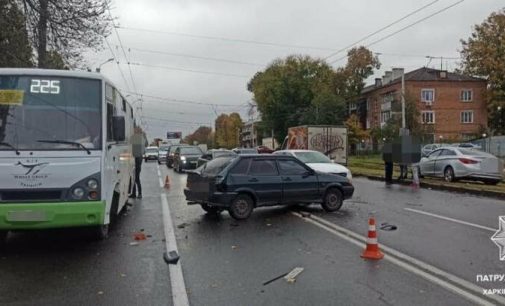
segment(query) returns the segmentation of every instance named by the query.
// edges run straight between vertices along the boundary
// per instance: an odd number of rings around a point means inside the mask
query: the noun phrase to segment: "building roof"
[[[486,80],[481,78],[474,77],[467,75],[450,72],[444,70],[440,70],[426,67],[424,67],[405,73],[405,81],[442,81],[465,82],[486,82]],[[373,84],[366,86],[362,89],[362,94],[366,94],[371,92],[380,88],[386,87],[401,82],[401,78],[397,78],[386,84],[382,84],[381,86],[377,86]],[[447,76],[444,78],[440,78],[440,72],[447,72]]]
[[[433,69],[431,68],[423,67],[416,70],[409,72],[405,74],[405,80],[412,81],[472,81],[485,81],[485,79],[478,78],[467,75],[452,72],[448,72],[444,70]],[[440,72],[443,71],[447,73],[447,78],[440,78]],[[400,78],[397,78],[390,83],[401,81]]]

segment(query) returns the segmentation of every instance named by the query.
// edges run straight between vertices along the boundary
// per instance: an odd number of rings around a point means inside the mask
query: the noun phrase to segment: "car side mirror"
[[[114,140],[119,142],[124,141],[125,141],[126,136],[125,135],[125,118],[122,116],[113,116],[112,120]]]

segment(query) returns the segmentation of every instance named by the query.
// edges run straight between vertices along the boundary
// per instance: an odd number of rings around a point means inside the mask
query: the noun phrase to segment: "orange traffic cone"
[[[167,189],[171,188],[170,187],[170,180],[168,175],[167,174],[165,181],[164,187]]]
[[[374,217],[370,217],[369,222],[369,227],[366,248],[361,256],[362,258],[376,260],[381,259],[385,256],[384,255],[380,250],[378,245],[375,221]]]

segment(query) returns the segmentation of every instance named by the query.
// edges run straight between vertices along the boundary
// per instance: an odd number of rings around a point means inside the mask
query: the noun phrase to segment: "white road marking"
[[[160,188],[163,188],[164,187],[164,183],[163,181],[161,172],[158,164],[156,165],[157,169],[157,173],[159,178],[159,182]]]
[[[189,302],[184,280],[182,269],[182,264],[180,259],[176,265],[169,264],[170,279],[172,292],[173,306],[188,306]],[[175,234],[171,216],[167,198],[166,194],[161,194],[161,198],[163,218],[165,237],[166,252],[174,251],[178,252]]]
[[[408,208],[404,208],[404,210],[410,211],[416,213],[425,215],[453,222],[461,224],[470,226],[481,229],[487,230],[494,233],[498,230],[488,227],[468,222],[452,218],[439,215],[419,210],[415,209]]]
[[[386,254],[384,258],[392,263],[428,280],[471,301],[480,305],[494,305],[479,296],[483,294],[483,288],[449,273],[423,262],[409,256],[384,245],[379,246]],[[326,220],[313,215],[307,218],[296,212],[292,212],[292,214],[329,232],[353,244],[362,248],[366,246],[365,242],[366,238],[351,231]],[[486,297],[505,305],[505,298],[497,295],[486,296]]]

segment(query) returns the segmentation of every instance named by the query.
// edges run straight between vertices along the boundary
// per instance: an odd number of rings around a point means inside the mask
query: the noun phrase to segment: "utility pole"
[[[401,98],[402,116],[402,128],[405,129],[406,127],[405,108],[405,84],[404,73],[402,73],[401,80]]]

